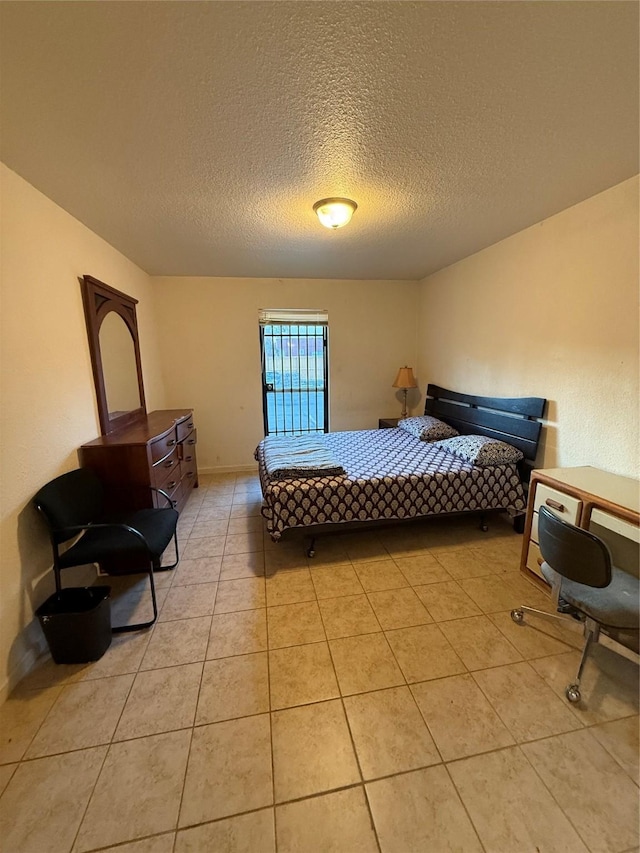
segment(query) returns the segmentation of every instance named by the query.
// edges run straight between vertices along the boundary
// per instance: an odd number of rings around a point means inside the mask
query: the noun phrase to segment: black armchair
[[[521,625],[527,612],[561,619],[576,618],[584,622],[585,643],[575,680],[566,687],[565,695],[570,702],[577,703],[581,700],[580,683],[584,667],[591,645],[598,642],[601,628],[637,634],[640,624],[640,586],[638,578],[613,565],[608,547],[604,541],[592,533],[561,520],[543,506],[539,511],[538,527],[540,549],[544,561],[541,568],[543,576],[551,586],[555,605],[562,613],[569,612],[569,617],[522,606],[511,611],[513,621]]]
[[[93,471],[87,468],[80,468],[57,477],[39,490],[32,502],[46,519],[53,551],[53,567],[57,593],[62,590],[61,569],[96,563],[108,574],[148,573],[153,607],[153,619],[143,623],[113,627],[114,632],[132,631],[150,627],[156,620],[158,614],[154,578],[154,571],[173,569],[178,564],[179,556],[176,530],[178,515],[168,495],[158,489],[170,505],[166,508],[148,508],[109,516],[105,514],[104,490],[101,481]],[[161,559],[172,538],[175,546],[175,562],[168,566],[161,566]],[[61,553],[61,546],[77,537],[76,541]]]

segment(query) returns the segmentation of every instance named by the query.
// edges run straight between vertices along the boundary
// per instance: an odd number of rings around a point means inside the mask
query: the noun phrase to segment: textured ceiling
[[[638,2],[300,2],[0,2],[2,158],[6,164],[151,274],[280,277],[418,279],[621,181],[638,172]],[[320,226],[311,208],[316,199],[345,194],[360,205],[350,225],[333,233]]]

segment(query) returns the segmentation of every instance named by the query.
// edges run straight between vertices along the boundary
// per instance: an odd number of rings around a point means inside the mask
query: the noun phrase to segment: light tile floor
[[[152,631],[117,636],[101,661],[85,666],[57,666],[45,659],[0,710],[0,847],[7,853],[58,853],[115,850],[124,853],[396,853],[454,851],[633,851],[638,847],[638,664],[599,646],[585,671],[582,706],[571,707],[562,694],[577,665],[580,630],[544,621],[517,627],[508,614],[516,604],[549,605],[545,595],[517,574],[522,539],[499,517],[484,534],[471,517],[346,533],[317,541],[317,557],[307,560],[301,538],[275,545],[263,534],[257,478],[241,474],[204,478],[179,521],[182,560],[177,570],[157,575],[162,614]],[[139,620],[149,607],[146,580],[112,578],[114,618]]]

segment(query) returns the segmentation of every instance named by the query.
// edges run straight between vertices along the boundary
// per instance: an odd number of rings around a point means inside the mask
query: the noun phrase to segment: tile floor
[[[206,478],[180,519],[182,559],[176,571],[158,574],[160,617],[152,631],[117,636],[101,661],[88,666],[57,666],[46,660],[27,677],[0,711],[0,847],[6,853],[56,853],[116,850],[125,853],[392,853],[465,851],[630,851],[638,848],[638,664],[599,646],[585,673],[582,706],[570,707],[562,693],[576,666],[580,633],[542,621],[525,627],[512,624],[508,610],[522,602],[545,607],[547,600],[517,572],[521,539],[499,518],[484,535],[470,518],[354,532],[318,541],[316,558],[308,561],[300,539],[275,545],[263,534],[257,478],[242,474]],[[139,619],[149,604],[146,583],[130,578],[114,585],[113,620]]]

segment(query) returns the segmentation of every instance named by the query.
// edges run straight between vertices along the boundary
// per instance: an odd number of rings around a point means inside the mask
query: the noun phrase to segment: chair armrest
[[[153,487],[150,487],[151,490],[160,494],[166,499],[168,503],[171,508],[175,509],[177,505],[177,502],[172,500],[168,494],[164,490]]]

